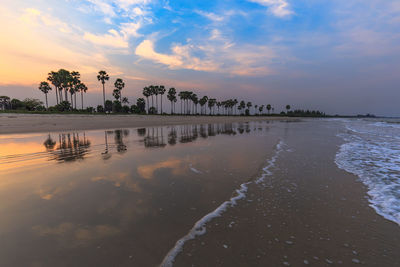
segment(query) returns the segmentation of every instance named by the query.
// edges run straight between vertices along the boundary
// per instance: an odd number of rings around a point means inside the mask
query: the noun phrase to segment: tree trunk
[[[82,112],[83,110],[83,91],[81,91],[81,100]]]
[[[59,88],[58,91],[59,97],[59,101],[60,103],[63,102],[62,91],[63,90]]]
[[[58,89],[59,88],[55,87],[56,96],[56,100],[57,106],[59,104],[58,97]]]
[[[156,114],[158,114],[158,96],[156,93]]]
[[[46,108],[48,111],[48,104],[47,93],[45,94],[46,102]]]
[[[161,116],[163,112],[162,107],[162,95],[160,95],[161,101]]]
[[[106,112],[105,96],[105,87],[104,82],[102,82],[103,88],[103,98],[104,108],[104,112]]]

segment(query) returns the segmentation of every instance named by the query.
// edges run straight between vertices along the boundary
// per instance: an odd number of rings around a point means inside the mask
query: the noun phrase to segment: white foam
[[[352,131],[338,135],[346,141],[340,148],[336,155],[335,162],[339,168],[345,170],[358,176],[363,183],[368,187],[368,191],[370,206],[379,214],[385,218],[394,222],[400,225],[400,128],[386,125],[386,123],[365,121],[349,121],[345,122],[346,128]]]
[[[201,174],[202,172],[192,167],[190,167],[190,170],[195,173]]]
[[[229,200],[224,202],[218,207],[213,211],[209,213],[196,222],[190,231],[185,236],[178,240],[173,248],[168,252],[160,266],[165,267],[171,267],[176,257],[183,249],[184,244],[188,241],[194,239],[198,236],[204,235],[206,232],[206,224],[215,218],[220,216],[230,207],[234,207],[237,203],[237,201],[245,198],[248,190],[248,185],[252,183],[251,181],[240,185],[240,189],[235,190],[236,195]],[[268,161],[267,166],[263,169],[263,173],[260,178],[255,181],[257,184],[263,181],[266,176],[273,175],[269,168],[272,168],[282,150],[285,142],[281,141],[277,144],[275,153],[273,157]]]

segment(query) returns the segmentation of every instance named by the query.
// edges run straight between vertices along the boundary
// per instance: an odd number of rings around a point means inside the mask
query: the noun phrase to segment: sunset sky
[[[282,110],[286,104],[291,104],[293,108],[318,109],[331,114],[346,114],[373,113],[379,115],[400,116],[400,0],[311,0],[305,1],[283,0],[222,0],[206,1],[120,0],[2,0],[0,7],[0,95],[22,98],[29,97],[44,98],[37,88],[40,82],[46,79],[48,71],[62,68],[80,71],[83,81],[88,85],[87,104],[94,106],[102,102],[101,88],[96,79],[97,70],[104,69],[112,76],[107,86],[108,98],[111,98],[112,85],[117,77],[123,78],[127,84],[123,94],[133,102],[140,96],[143,86],[151,84],[162,84],[182,90],[193,90],[200,96],[204,95],[213,96],[221,100],[228,98],[246,99],[256,104],[272,104],[277,110]],[[54,105],[55,97],[51,92],[50,103]]]

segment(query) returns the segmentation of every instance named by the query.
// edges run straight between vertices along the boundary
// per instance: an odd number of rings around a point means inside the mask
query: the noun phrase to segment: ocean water
[[[340,168],[358,176],[363,183],[367,185],[370,205],[376,212],[385,218],[394,222],[400,225],[400,120],[392,119],[385,120],[371,119],[364,119],[352,120],[339,120],[345,127],[345,132],[338,134],[345,141],[341,146],[336,156],[336,164]]]

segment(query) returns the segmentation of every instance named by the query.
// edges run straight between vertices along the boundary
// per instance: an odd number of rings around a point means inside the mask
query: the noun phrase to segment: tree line
[[[78,111],[106,113],[125,113],[148,114],[167,114],[163,108],[163,101],[165,93],[168,101],[170,101],[170,114],[193,115],[257,115],[274,114],[274,107],[270,104],[254,105],[249,101],[234,99],[219,100],[205,95],[200,97],[195,93],[191,91],[182,91],[178,92],[174,87],[168,89],[162,85],[152,85],[144,87],[142,91],[144,98],[138,98],[135,104],[129,106],[129,99],[122,94],[125,87],[125,83],[122,78],[116,78],[112,94],[114,101],[106,100],[106,90],[105,85],[111,79],[106,71],[102,70],[98,72],[97,79],[102,85],[103,100],[103,105],[99,105],[95,108],[91,107],[84,108],[84,96],[89,89],[81,80],[81,74],[77,71],[70,71],[63,69],[56,71],[52,71],[48,73],[47,81],[43,81],[39,84],[38,89],[45,94],[45,108],[40,100],[30,99],[26,99],[22,101],[15,99],[12,100],[0,97],[0,106],[13,109],[17,109],[24,107],[28,110],[42,110],[62,112],[69,111]],[[298,110],[291,112],[291,105],[286,105],[286,113],[282,111],[281,115],[286,115],[299,116],[299,114],[303,114],[311,116],[324,116],[325,114],[319,111],[301,112]],[[54,89],[55,93],[56,105],[52,107],[48,107],[48,94]],[[176,104],[179,98],[180,104],[180,111],[176,112]],[[80,109],[76,96],[80,94]]]

